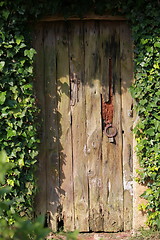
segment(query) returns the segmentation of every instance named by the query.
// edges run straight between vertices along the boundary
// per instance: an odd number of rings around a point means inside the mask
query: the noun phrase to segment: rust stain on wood
[[[113,103],[113,98],[112,81],[112,58],[109,58],[109,62],[108,67],[109,65],[109,72],[108,70],[109,74],[109,100],[106,102],[103,95],[102,96],[102,111],[103,125],[112,124],[113,120],[113,112],[114,108]],[[104,126],[103,127],[104,129]]]
[[[113,84],[112,86],[113,92],[113,99],[112,99],[114,107],[113,116],[113,124],[117,127],[118,131],[114,144],[110,144],[107,137],[103,134],[102,147],[102,165],[103,173],[102,171],[103,181],[103,198],[104,212],[103,210],[104,218],[104,231],[121,231],[123,228],[123,192],[122,169],[122,145],[121,122],[121,107],[120,84],[120,74],[119,55],[119,40],[120,42],[119,35],[119,24],[115,23],[109,24],[103,23],[102,27],[107,28],[109,33],[110,33],[109,37],[107,41],[108,50],[108,54],[112,59]]]

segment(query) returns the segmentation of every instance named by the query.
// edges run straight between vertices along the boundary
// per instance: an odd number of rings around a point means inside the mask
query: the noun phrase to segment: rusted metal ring
[[[107,124],[104,130],[105,135],[110,138],[115,137],[117,134],[117,128],[111,124]],[[113,128],[114,130],[112,134],[107,133],[107,131],[109,128]]]

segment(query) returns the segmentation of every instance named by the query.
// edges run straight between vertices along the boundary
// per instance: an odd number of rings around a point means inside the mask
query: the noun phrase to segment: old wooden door
[[[34,38],[34,45],[37,51],[35,63],[37,100],[42,110],[43,123],[39,159],[39,172],[38,176],[40,189],[37,199],[37,213],[47,213],[49,223],[55,232],[61,227],[66,231],[77,229],[82,232],[93,231],[109,231],[113,232],[131,229],[132,225],[132,136],[131,132],[132,120],[132,100],[128,91],[132,78],[132,47],[129,29],[125,21],[103,21],[92,20],[88,21],[62,21],[41,23],[36,26]],[[113,139],[109,139],[104,132],[105,126],[110,121],[117,130],[117,134]],[[113,131],[112,127],[106,131]]]

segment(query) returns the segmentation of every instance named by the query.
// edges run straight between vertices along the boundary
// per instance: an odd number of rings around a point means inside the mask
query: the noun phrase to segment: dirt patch
[[[80,234],[78,235],[78,239],[81,240],[117,240],[126,239],[126,240],[131,236],[131,232],[122,232],[120,233],[94,233]]]
[[[47,239],[65,240],[127,240],[132,236],[132,232],[130,231],[126,231],[128,232],[111,233],[83,233],[75,234],[77,233],[60,234],[51,234]]]

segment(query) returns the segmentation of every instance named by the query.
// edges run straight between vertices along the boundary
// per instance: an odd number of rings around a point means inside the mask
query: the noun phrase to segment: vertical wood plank
[[[112,68],[113,102],[114,109],[113,116],[113,125],[117,127],[118,133],[115,139],[115,143],[111,143],[108,141],[108,137],[103,134],[102,151],[103,173],[103,200],[104,212],[103,210],[104,218],[104,231],[116,232],[123,230],[123,194],[122,171],[122,140],[121,117],[121,102],[120,79],[120,46],[119,31],[119,27],[117,23],[113,23],[109,22],[111,23],[106,23],[106,28],[108,28],[109,34],[110,32],[108,42],[105,42],[106,46],[108,46],[109,55],[112,60]]]
[[[41,142],[39,147],[38,164],[37,176],[38,182],[38,193],[37,193],[35,201],[36,203],[35,207],[36,215],[44,214],[45,216],[46,212],[46,161],[45,163],[46,159],[45,138],[45,106],[44,85],[44,61],[43,40],[43,24],[37,24],[34,26],[33,35],[33,46],[35,49],[37,53],[35,57],[34,66],[34,72],[35,76],[34,87],[36,95],[37,106],[41,109],[40,116],[40,122],[42,118],[40,133],[40,138]]]
[[[107,22],[105,21],[100,21],[100,40],[99,38],[100,44],[99,49],[101,57],[101,76],[102,94],[103,100],[104,102],[108,102],[110,100],[109,97],[109,56],[109,50],[108,52],[109,46],[109,40],[108,42],[109,36],[109,28],[107,26]]]
[[[64,225],[64,231],[74,231],[74,222],[73,199],[73,178],[72,155],[72,151],[71,128],[71,120],[70,97],[70,93],[69,70],[69,63],[68,40],[68,36],[67,23],[63,22],[59,22],[56,29],[56,37],[57,59],[57,74],[58,96],[58,116],[59,116],[58,120],[60,124],[59,127],[59,140],[60,142],[59,147],[60,169],[60,178],[61,210],[60,208],[61,214],[61,219]]]
[[[133,181],[133,226],[132,228],[134,231],[135,232],[141,228],[145,228],[143,227],[146,226],[147,216],[147,214],[142,211],[141,212],[138,208],[139,204],[147,204],[147,200],[140,197],[147,189],[147,186],[144,186],[135,181]],[[137,169],[141,169],[139,162],[139,160],[137,156],[136,149],[137,144],[138,144],[136,140],[135,135],[133,135],[133,160],[134,158],[133,167],[133,179],[137,178],[138,176]],[[139,121],[139,116],[135,116],[136,114],[134,111],[134,118],[133,129],[136,127]],[[138,222],[137,220],[138,218]]]
[[[71,76],[76,75],[77,81],[72,84],[77,84],[77,88],[73,86],[73,89],[70,90],[77,90],[77,98],[75,103],[72,107],[71,111],[72,117],[72,131],[73,153],[73,166],[74,188],[74,195],[75,225],[75,229],[78,229],[80,231],[89,231],[89,224],[88,220],[89,216],[88,201],[88,188],[87,169],[86,146],[86,124],[85,119],[86,121],[85,102],[85,92],[84,69],[84,55],[83,22],[71,22],[69,29],[69,46],[70,68],[70,72]]]
[[[98,46],[99,44],[99,26],[98,22],[90,21],[85,23],[85,75],[86,83],[85,87],[86,101],[86,135],[87,137],[86,148],[88,163],[88,178],[89,200],[89,210],[90,208],[89,217],[89,224],[90,230],[95,231],[103,231],[103,220],[102,211],[101,196],[102,184],[101,173],[102,169],[101,160],[101,148],[102,134],[101,111],[101,99],[100,70],[100,59]]]
[[[129,88],[133,81],[133,46],[131,38],[131,33],[127,24],[121,22],[120,26],[121,52],[121,79],[122,79],[121,83],[122,95],[122,119],[123,141],[123,173],[124,195],[124,231],[132,229],[133,202],[133,148],[132,144],[133,140],[132,130],[133,122],[133,101],[131,96],[129,92]]]
[[[44,54],[45,76],[45,115],[46,119],[45,123],[46,139],[45,145],[46,151],[46,168],[47,182],[47,211],[49,215],[49,224],[54,232],[57,230],[57,226],[58,210],[60,204],[59,201],[59,194],[58,190],[59,186],[59,158],[58,154],[59,146],[58,147],[59,141],[58,134],[57,111],[57,107],[56,84],[56,55],[55,42],[55,38],[54,23],[49,23],[44,26]]]

